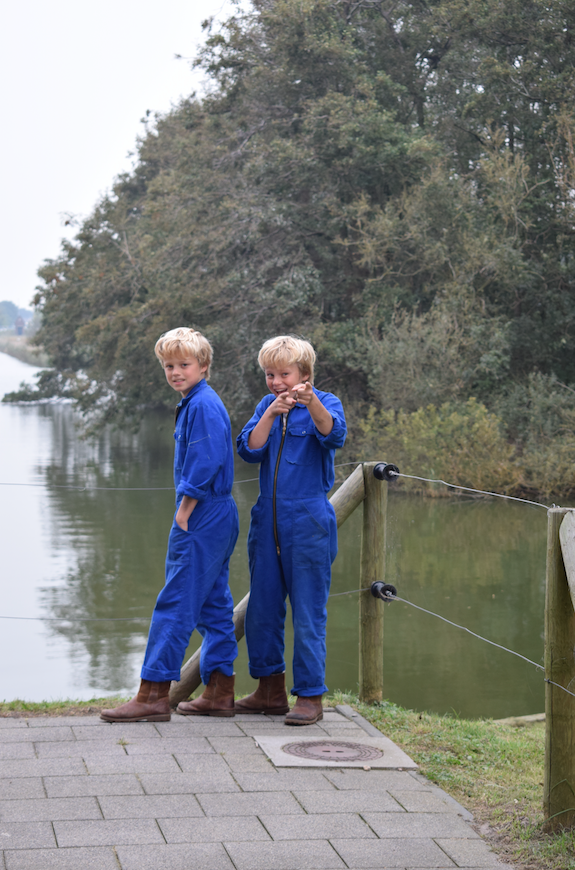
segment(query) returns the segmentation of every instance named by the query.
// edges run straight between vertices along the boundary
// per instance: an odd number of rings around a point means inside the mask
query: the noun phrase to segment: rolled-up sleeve
[[[257,406],[253,415],[243,428],[236,440],[237,451],[240,457],[245,461],[251,463],[260,463],[269,449],[269,438],[261,448],[255,449],[251,449],[248,445],[249,436],[263,415],[266,409],[273,400],[273,396],[263,398]]]
[[[225,421],[216,409],[201,403],[194,414],[186,433],[187,441],[181,467],[180,478],[176,491],[177,500],[184,496],[200,500],[204,499],[210,491],[210,487],[219,471],[225,463],[229,437]]]
[[[334,449],[341,448],[345,441],[347,433],[347,428],[342,403],[336,396],[328,393],[318,397],[326,409],[331,414],[333,421],[333,426],[331,432],[327,435],[322,435],[316,428],[315,433],[317,438],[321,445],[327,449]]]

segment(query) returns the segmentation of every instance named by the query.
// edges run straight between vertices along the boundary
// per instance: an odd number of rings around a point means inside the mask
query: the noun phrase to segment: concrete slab
[[[209,755],[213,756],[217,754],[206,738],[201,736],[188,736],[186,737],[172,737],[164,738],[159,741],[153,739],[129,740],[124,743],[124,749],[128,755],[151,754],[167,754],[180,753],[188,755],[192,754],[197,755]]]
[[[117,796],[102,796],[97,799],[105,819],[133,819],[182,818],[187,819],[204,817],[203,811],[194,795],[163,795]]]
[[[47,848],[56,846],[53,829],[51,822],[18,822],[4,820],[0,821],[0,845],[2,849],[7,850],[37,848]]]
[[[112,847],[102,848],[44,849],[24,850],[17,852],[6,851],[5,856],[7,870],[118,870],[118,864]]]
[[[86,769],[81,758],[59,758],[57,759],[16,759],[3,761],[0,767],[0,784],[4,778],[14,779],[41,776],[61,775],[80,776],[86,773]]]
[[[173,756],[169,754],[145,755],[137,755],[107,756],[106,753],[100,752],[96,754],[84,754],[83,759],[89,774],[99,775],[126,773],[148,773],[179,774],[181,771]]]
[[[89,796],[143,794],[143,789],[135,775],[85,776],[44,777],[46,792],[48,797],[74,797]]]
[[[75,737],[70,727],[64,727],[60,728],[51,726],[43,729],[18,728],[4,728],[1,733],[1,737],[2,743],[19,742],[65,741],[74,740]]]
[[[287,842],[259,843],[238,843],[226,842],[225,846],[237,870],[302,870],[337,870],[345,868],[345,864],[327,841],[314,841],[303,843],[298,839]]]
[[[326,737],[322,738],[311,737],[307,735],[274,735],[258,734],[253,737],[256,744],[260,746],[276,767],[297,767],[334,768],[341,767],[367,769],[391,768],[398,769],[417,769],[417,765],[400,749],[387,738],[383,736],[376,738],[361,734],[359,738],[352,741]],[[348,747],[361,749],[374,749],[382,753],[379,757],[354,760],[339,761],[327,756],[319,759],[296,756],[289,754],[284,750],[287,746],[296,744],[301,746],[324,742],[334,747],[340,747],[343,754]]]
[[[389,790],[393,788],[402,791],[411,790],[420,791],[429,790],[429,782],[425,780],[423,785],[411,773],[404,771],[379,769],[379,770],[340,769],[334,770],[322,770],[323,776],[337,788],[342,790],[355,789]]]
[[[452,838],[446,839],[442,838],[435,841],[454,862],[460,868],[480,867],[485,868],[498,868],[500,865],[497,856],[492,852],[487,843],[479,838],[473,840]]]
[[[305,842],[309,840],[328,840],[333,837],[355,839],[375,839],[375,832],[355,813],[333,813],[331,814],[301,816],[274,816],[264,814],[260,816],[260,820],[274,841],[287,840]]]
[[[139,780],[146,794],[217,794],[239,792],[240,790],[230,773],[223,771],[214,771],[213,775],[210,771],[194,773],[183,773],[164,775],[143,774],[139,776]]]
[[[402,813],[406,810],[386,792],[379,792],[366,790],[328,791],[308,791],[294,790],[294,795],[298,801],[304,808],[307,813],[325,813],[350,812],[361,813],[369,811],[376,812],[392,812]]]
[[[316,791],[320,790],[333,791],[334,787],[323,775],[321,771],[309,770],[277,770],[271,767],[269,774],[243,773],[234,773],[234,779],[244,792],[292,791],[312,790]]]
[[[34,778],[0,779],[0,800],[17,800],[24,799],[45,798],[45,792],[42,780],[39,776]]]
[[[80,798],[44,798],[39,799],[0,801],[0,825],[9,821],[41,821],[101,819],[102,815],[99,805],[94,797]]]
[[[155,727],[153,723],[142,722],[122,723],[108,723],[101,720],[97,726],[76,725],[71,728],[75,739],[80,740],[106,740],[117,739],[129,740],[132,738],[136,740],[140,740],[146,738],[159,740],[161,736],[159,732]]]
[[[122,870],[188,870],[192,867],[204,870],[235,870],[229,856],[221,843],[202,843],[194,845],[193,854],[193,864],[189,844],[169,844],[162,846],[119,847],[117,851],[118,859]]]
[[[421,839],[373,840],[355,840],[331,839],[331,844],[344,861],[348,867],[357,870],[361,868],[375,868],[379,870],[383,868],[411,868],[417,866],[421,868],[444,868],[449,866],[444,852],[430,837]]]
[[[34,743],[18,743],[14,742],[5,744],[0,743],[0,760],[11,759],[35,758]],[[0,733],[0,741],[1,739],[1,731]]]
[[[469,823],[463,820],[459,816],[445,813],[407,813],[403,814],[391,813],[376,813],[364,812],[362,817],[377,835],[380,839],[407,838],[448,838],[479,839],[479,836]]]
[[[258,819],[250,816],[240,816],[242,817],[206,818],[184,819],[180,818],[158,819],[158,823],[167,843],[189,843],[233,841],[238,842],[270,841],[270,835]]]
[[[246,793],[232,794],[197,794],[197,799],[207,816],[236,816],[268,814],[292,814],[303,815],[303,810],[299,802],[290,793],[276,792],[260,794],[250,794]]]
[[[53,824],[57,842],[59,847],[138,845],[151,844],[164,844],[164,839],[155,820],[150,819],[110,820],[99,820],[90,821],[58,821]]]

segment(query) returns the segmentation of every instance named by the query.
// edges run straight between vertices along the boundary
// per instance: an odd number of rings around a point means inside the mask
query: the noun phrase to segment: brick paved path
[[[322,722],[308,728],[287,728],[280,717],[246,716],[224,719],[173,716],[171,723],[105,724],[96,717],[0,719],[0,869],[7,870],[200,870],[317,870],[375,868],[412,870],[466,868],[504,868],[470,825],[471,814],[416,772],[393,770],[275,768],[252,738],[254,734],[286,734],[286,743],[301,736],[336,737],[357,741],[376,730],[346,707],[327,711]]]

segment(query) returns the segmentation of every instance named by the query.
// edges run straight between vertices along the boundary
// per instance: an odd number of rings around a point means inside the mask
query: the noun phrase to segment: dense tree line
[[[36,301],[44,319],[37,337],[56,367],[41,378],[41,391],[73,394],[82,410],[101,422],[134,417],[169,400],[151,347],[161,332],[180,324],[193,325],[208,334],[217,351],[213,382],[239,424],[263,391],[254,358],[263,339],[279,332],[296,332],[312,340],[320,356],[317,384],[342,396],[356,432],[350,450],[389,449],[392,421],[433,404],[440,417],[468,419],[487,406],[503,444],[513,444],[518,471],[500,486],[539,489],[533,469],[564,451],[552,479],[562,479],[575,458],[574,420],[575,346],[575,167],[573,101],[575,78],[575,5],[562,0],[254,0],[250,12],[239,12],[217,31],[206,23],[206,39],[197,61],[210,79],[209,93],[201,99],[192,96],[145,129],[132,173],[121,176],[56,260],[44,263]]]

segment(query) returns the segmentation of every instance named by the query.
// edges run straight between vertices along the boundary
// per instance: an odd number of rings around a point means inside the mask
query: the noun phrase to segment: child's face
[[[182,397],[186,396],[200,380],[202,380],[207,370],[207,365],[201,366],[198,360],[194,357],[190,357],[183,360],[168,358],[163,361],[163,365],[167,381],[173,389],[181,393]]]
[[[302,375],[298,366],[296,363],[277,367],[267,367],[264,369],[267,387],[274,395],[278,396],[282,393],[291,391],[297,385],[304,383],[309,379],[309,375]]]

